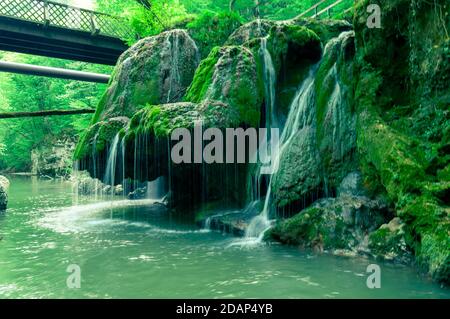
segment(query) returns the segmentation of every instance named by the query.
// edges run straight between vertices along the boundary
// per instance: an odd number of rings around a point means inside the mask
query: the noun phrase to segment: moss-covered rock
[[[191,82],[199,62],[199,53],[196,45],[185,30],[177,29],[165,32],[159,35],[143,39],[122,54],[113,72],[108,88],[99,103],[89,129],[81,138],[75,151],[75,158],[80,159],[92,153],[92,146],[95,142],[95,151],[102,151],[120,129],[125,126],[120,124],[121,120],[117,121],[111,119],[125,117],[131,118],[139,109],[148,104],[157,104],[180,101]]]
[[[358,147],[361,169],[364,173],[366,184],[376,193],[384,189],[391,200],[396,206],[398,215],[404,222],[405,242],[414,253],[419,264],[438,281],[449,283],[450,229],[448,210],[446,170],[448,163],[445,152],[447,120],[444,109],[450,104],[448,82],[442,71],[448,75],[449,63],[445,53],[448,37],[443,31],[450,21],[449,16],[439,18],[439,12],[446,5],[443,0],[432,3],[402,0],[391,1],[379,0],[375,1],[362,1],[357,4],[354,22],[357,40],[357,69],[355,79],[355,97],[358,115]],[[370,29],[366,27],[366,8],[369,3],[376,3],[382,7],[382,29]],[[381,230],[374,238],[381,242],[384,234],[387,244],[393,235]],[[401,16],[397,12],[405,12]]]
[[[260,119],[260,111],[263,100],[262,86],[260,82],[262,77],[259,73],[254,55],[250,50],[242,46],[225,46],[225,47],[213,49],[208,58],[203,61],[196,72],[193,81],[186,94],[185,100],[189,102],[201,104],[201,108],[205,114],[217,111],[230,112],[230,119],[234,117],[234,121],[228,121],[231,127],[241,124],[258,127]],[[234,111],[238,111],[239,116],[235,118]],[[222,104],[223,108],[221,109],[218,103]]]
[[[199,61],[199,53],[196,45],[185,30],[171,30],[156,36],[143,39],[130,48],[120,57],[111,79],[106,95],[99,104],[94,120],[104,120],[112,117],[123,116],[131,117],[139,108],[147,104],[156,104],[179,101],[191,82]]]
[[[86,132],[83,135],[77,145],[74,154],[74,159],[80,160],[88,156],[95,156],[96,154],[105,150],[107,146],[122,129],[126,128],[129,122],[129,117],[115,117],[98,122],[90,126]]]
[[[294,245],[298,245],[305,248],[312,248],[319,251],[327,250],[331,251],[340,250],[345,250],[368,253],[367,240],[368,234],[382,225],[386,220],[390,214],[386,204],[378,200],[371,200],[367,197],[343,195],[337,198],[323,199],[316,202],[308,208],[291,218],[278,222],[274,228],[269,231],[268,237],[287,244]]]
[[[410,250],[409,250],[405,240],[405,235],[404,224],[400,218],[396,217],[386,224],[384,224],[377,230],[371,233],[369,237],[369,247],[371,254],[380,259],[398,261],[404,263],[409,263],[412,259],[412,255]]]
[[[352,62],[354,55],[354,33],[349,31],[330,41],[327,45],[322,59],[317,69],[313,68],[314,79],[309,90],[302,93],[301,97],[294,102],[303,104],[296,112],[295,116],[299,118],[297,131],[287,146],[283,146],[283,152],[280,157],[280,167],[272,182],[273,196],[275,205],[279,208],[294,206],[298,209],[311,202],[311,198],[333,193],[347,174],[352,171],[357,169],[358,165],[355,155],[356,145],[356,115],[353,103],[353,91],[350,79],[353,72]],[[301,28],[294,32],[301,32]],[[294,103],[291,108],[295,108]]]

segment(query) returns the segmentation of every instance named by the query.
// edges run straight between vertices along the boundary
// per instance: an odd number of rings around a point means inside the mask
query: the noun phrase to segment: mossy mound
[[[199,62],[199,53],[196,45],[185,30],[171,30],[157,36],[146,38],[138,42],[121,56],[114,71],[107,93],[107,98],[103,101],[104,105],[101,110],[100,120],[118,116],[126,116],[131,117],[139,107],[148,104],[156,104],[179,101],[192,80],[195,71]]]
[[[206,113],[211,113],[224,111],[228,109],[231,113],[234,120],[231,121],[232,127],[240,124],[258,127],[260,119],[260,110],[263,100],[262,82],[262,77],[259,73],[254,55],[250,50],[242,46],[225,46],[225,47],[213,49],[207,59],[203,60],[195,74],[193,81],[187,92],[185,99],[188,102],[197,103],[201,104],[201,109]],[[225,107],[222,109],[218,108],[215,102],[219,102]],[[233,113],[236,109],[239,113],[239,117],[235,117]]]

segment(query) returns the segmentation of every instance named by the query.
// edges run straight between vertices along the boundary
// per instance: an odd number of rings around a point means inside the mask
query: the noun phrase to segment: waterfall
[[[126,167],[125,162],[126,156],[125,158],[126,152],[126,143],[125,136],[126,136],[125,134],[121,141],[121,146],[122,164],[122,179],[123,197],[127,196],[126,195],[127,184],[126,177]]]
[[[257,238],[258,241],[261,241],[266,230],[271,227],[270,215],[271,193],[272,192],[271,187],[273,178],[276,177],[282,155],[289,146],[298,131],[308,124],[312,119],[312,115],[308,110],[314,107],[313,103],[314,91],[315,68],[313,68],[308,77],[297,92],[289,109],[289,113],[280,140],[280,146],[277,154],[272,154],[272,163],[275,173],[271,175],[265,200],[263,209],[260,215],[256,216],[250,223],[246,231],[246,238]]]
[[[112,186],[116,186],[115,185],[116,165],[118,152],[118,148],[120,137],[117,133],[113,140],[109,151],[107,162],[106,169],[104,177],[103,182]]]
[[[267,47],[267,36],[261,39],[260,53],[262,57],[264,77],[265,89],[266,127],[268,129],[272,127],[276,127],[278,124],[275,105],[276,95],[275,87],[276,83],[276,74],[275,69],[271,55]]]
[[[165,177],[161,176],[162,177],[159,177],[153,181],[149,182],[147,182],[147,196],[146,194],[147,199],[162,200],[166,194],[166,181]]]
[[[167,36],[166,41],[167,50],[170,52],[170,61],[171,61],[170,65],[171,67],[169,73],[169,88],[167,96],[167,103],[170,103],[174,97],[178,94],[178,92],[175,92],[175,96],[172,95],[174,88],[175,84],[180,83],[179,58],[179,33],[175,32]],[[172,37],[172,42],[170,41]]]

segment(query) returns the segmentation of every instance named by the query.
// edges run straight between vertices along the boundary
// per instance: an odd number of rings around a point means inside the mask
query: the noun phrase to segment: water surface
[[[366,287],[366,267],[374,261],[363,258],[348,258],[314,254],[300,251],[295,248],[276,245],[264,245],[256,247],[247,247],[235,244],[238,239],[219,233],[200,229],[189,221],[172,215],[149,200],[135,202],[120,200],[113,202],[100,202],[82,198],[77,201],[72,194],[71,185],[66,182],[39,180],[35,178],[11,177],[9,209],[0,219],[0,298],[255,298],[450,298],[450,292],[417,273],[414,268],[386,263],[380,264],[382,272],[382,288],[373,290]],[[67,268],[71,263],[81,267],[81,289],[69,289],[66,284]]]

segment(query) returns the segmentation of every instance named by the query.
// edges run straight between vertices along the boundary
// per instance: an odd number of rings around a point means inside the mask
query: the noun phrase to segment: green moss
[[[208,90],[212,82],[213,75],[215,70],[215,66],[220,56],[220,47],[214,47],[211,51],[207,58],[202,61],[197,69],[193,80],[191,85],[188,89],[184,100],[188,102],[198,103],[205,97]]]
[[[400,255],[404,253],[399,244],[402,238],[402,233],[398,231],[391,231],[387,228],[381,228],[370,234],[369,239],[369,247],[371,251],[375,256],[384,257],[391,255]]]

